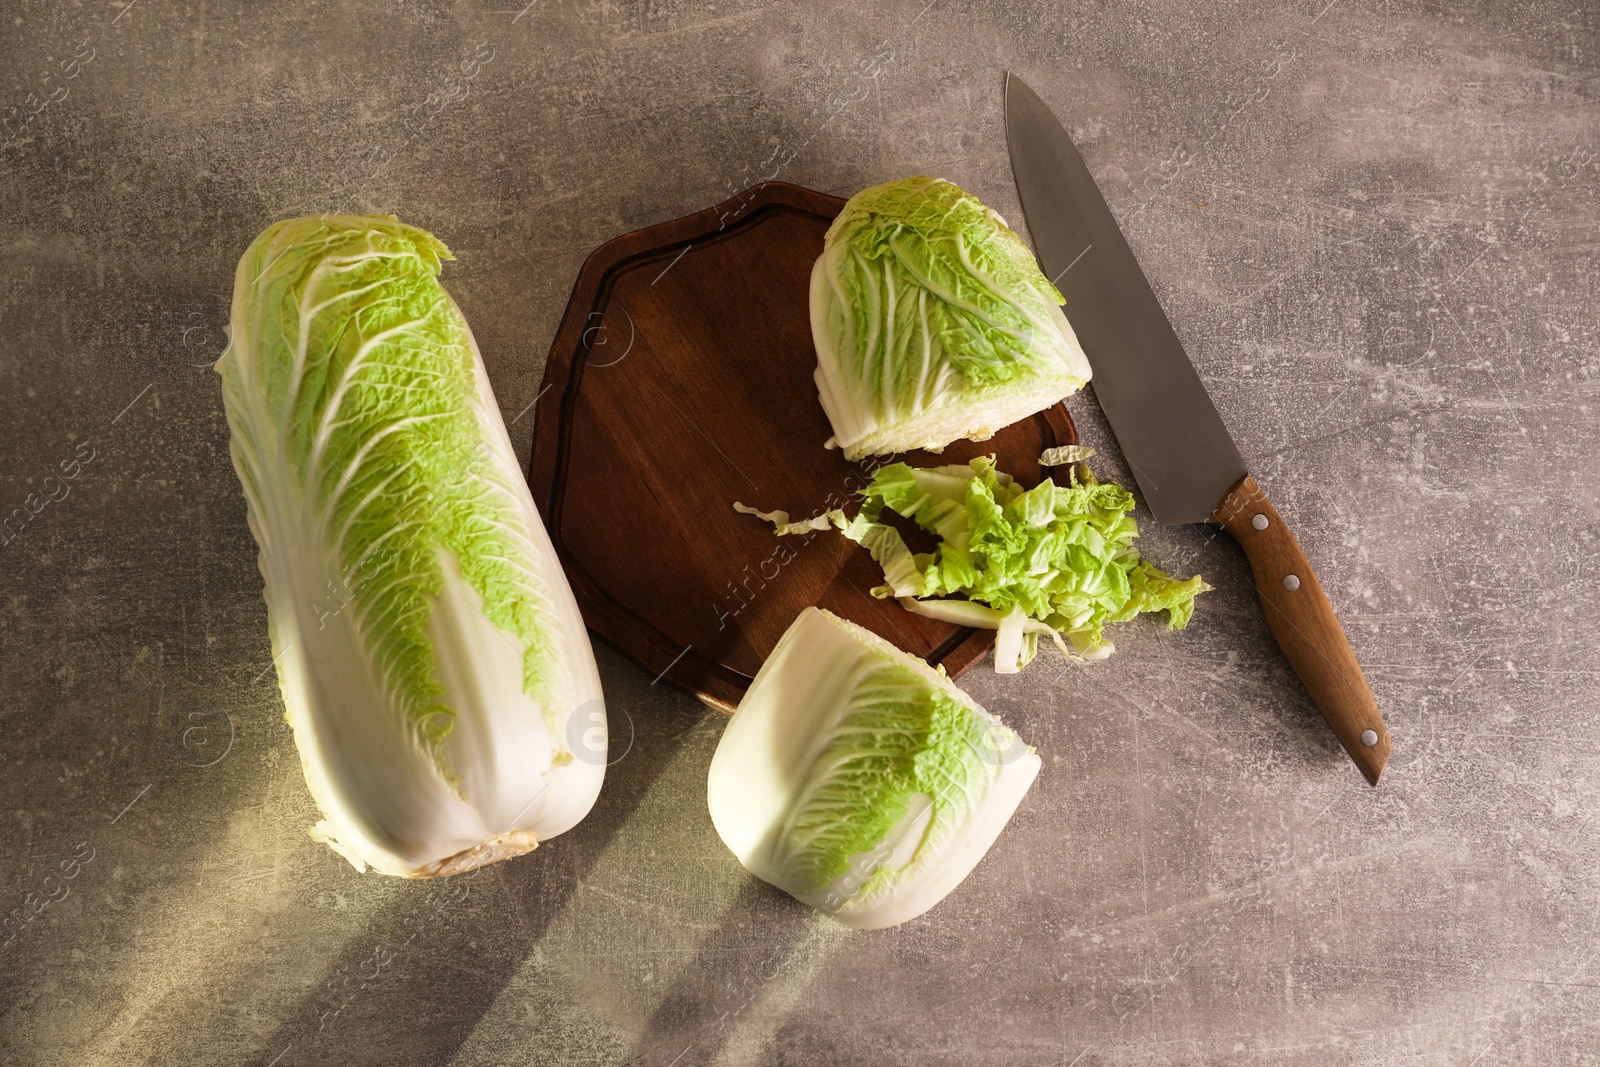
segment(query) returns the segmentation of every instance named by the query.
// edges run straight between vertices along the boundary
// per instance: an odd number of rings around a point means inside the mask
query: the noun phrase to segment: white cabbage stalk
[[[926,912],[959,885],[992,845],[1038,774],[1041,762],[1035,752],[943,675],[863,628],[815,607],[802,610],[763,665],[726,729],[709,768],[708,802],[713,823],[722,839],[751,873],[851,926],[870,929],[896,925]]]
[[[575,825],[593,806],[605,772],[605,719],[598,674],[583,621],[522,475],[466,320],[436,279],[448,251],[434,236],[388,217],[325,215],[280,222],[259,236],[238,264],[228,348],[219,361],[234,460],[260,551],[274,661],[308,785],[325,818],[311,831],[361,868],[404,877],[447,875],[519,854]]]
[[[1034,256],[1000,216],[950,182],[918,176],[869,188],[851,198],[831,225],[811,275],[810,318],[818,364],[814,377],[834,434],[827,445],[842,447],[847,459],[919,449],[937,452],[956,439],[985,440],[1002,428],[1054,404],[1084,385],[1091,368],[1060,306],[1062,295],[1040,272]]]

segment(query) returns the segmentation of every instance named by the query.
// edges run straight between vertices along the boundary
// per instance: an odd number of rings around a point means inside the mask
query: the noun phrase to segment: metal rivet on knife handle
[[[1377,744],[1378,739],[1378,734],[1373,729],[1365,729],[1360,736],[1361,743],[1365,746],[1369,748]]]
[[[1246,475],[1218,506],[1216,520],[1244,547],[1272,634],[1345,749],[1370,784],[1377,785],[1390,754],[1390,738],[1383,726],[1382,714],[1313,568],[1281,515],[1275,510],[1254,479]],[[1267,530],[1255,530],[1253,520],[1258,513],[1270,519]],[[1362,736],[1370,729],[1373,737]]]
[[[1270,524],[1268,517],[1264,514],[1256,514],[1251,521],[1253,528],[1258,531],[1266,530]]]

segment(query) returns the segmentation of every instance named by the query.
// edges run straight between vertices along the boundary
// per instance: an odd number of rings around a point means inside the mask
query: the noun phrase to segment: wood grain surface
[[[843,199],[772,181],[714,208],[616,238],[592,253],[580,272],[551,349],[540,393],[529,480],[589,627],[651,674],[730,712],[800,608],[818,604],[957,674],[983,657],[994,635],[919,617],[868,593],[883,577],[867,552],[833,531],[779,539],[765,522],[733,511],[734,501],[802,517],[850,502],[876,465],[896,459],[929,466],[994,453],[1001,468],[1029,486],[1044,476],[1036,460],[1045,447],[1077,442],[1071,420],[1060,405],[1007,428],[986,443],[958,442],[939,455],[918,452],[851,463],[823,445],[832,432],[817,399],[808,307],[809,273]]]

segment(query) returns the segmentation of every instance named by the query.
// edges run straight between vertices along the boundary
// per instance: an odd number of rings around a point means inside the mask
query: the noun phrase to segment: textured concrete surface
[[[0,905],[21,928],[0,951],[0,1060],[7,1064],[1078,1064],[1543,1064],[1600,1062],[1600,880],[1596,630],[1597,442],[1597,8],[1587,0],[1461,3],[1360,0],[1197,3],[746,2],[276,4],[10,0],[4,13],[0,171],[0,514],[16,515],[0,546]],[[1381,789],[1362,784],[1270,642],[1237,550],[1194,529],[1146,529],[1147,554],[1216,585],[1182,635],[1145,622],[1122,628],[1110,663],[966,680],[1045,754],[1043,776],[986,862],[935,913],[892,932],[846,932],[746,876],[712,833],[703,778],[723,720],[600,649],[619,759],[592,818],[534,854],[442,887],[362,877],[304,833],[315,817],[272,680],[260,584],[213,373],[236,257],[274,219],[346,204],[429,226],[458,252],[445,277],[475,327],[508,421],[534,401],[546,348],[582,256],[613,234],[701,209],[767,173],[839,194],[920,170],[957,180],[1021,225],[1005,154],[999,93],[1009,67],[1068,119],[1242,448],[1319,567],[1392,724],[1396,754]],[[1091,397],[1071,405],[1106,474],[1127,478]],[[525,452],[534,415],[511,426]]]

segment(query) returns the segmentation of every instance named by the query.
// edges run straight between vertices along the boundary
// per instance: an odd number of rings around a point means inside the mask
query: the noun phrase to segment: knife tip
[[[1016,106],[1026,106],[1038,100],[1037,95],[1027,83],[1017,73],[1005,69],[1003,84],[1003,106],[1009,115]],[[1014,94],[1019,98],[1015,102],[1011,99]]]

